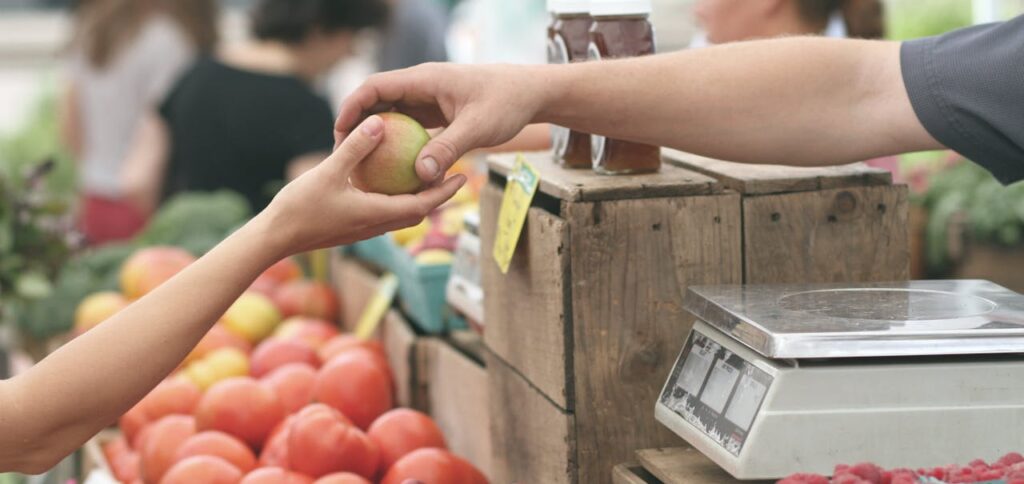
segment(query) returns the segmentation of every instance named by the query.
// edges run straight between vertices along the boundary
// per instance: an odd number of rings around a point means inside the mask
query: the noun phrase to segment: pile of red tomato
[[[447,451],[443,433],[429,416],[411,409],[393,407],[394,380],[380,343],[340,333],[332,323],[300,313],[276,327],[268,337],[253,342],[248,331],[232,331],[232,326],[218,323],[179,369],[118,420],[122,435],[102,447],[108,463],[117,480],[127,483],[162,484],[206,483],[211,484],[402,484],[410,480],[428,484],[486,484],[485,476],[471,464]],[[286,260],[274,268],[279,273],[292,273],[296,270],[281,271],[281,264],[295,264]],[[254,318],[267,317],[254,310]]]

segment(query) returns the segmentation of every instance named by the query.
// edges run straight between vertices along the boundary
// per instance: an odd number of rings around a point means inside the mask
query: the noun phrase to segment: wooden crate
[[[465,337],[479,341],[479,335],[463,333],[462,340],[451,340],[436,338],[425,340],[423,347],[424,358],[420,359],[420,370],[426,383],[426,410],[434,419],[443,432],[450,450],[469,461],[486,474],[491,475],[492,464],[491,435],[488,402],[488,386],[487,373],[479,356],[463,351],[469,347]]]
[[[889,281],[909,279],[910,271],[908,189],[901,185],[892,185],[891,173],[859,163],[834,167],[806,168],[771,165],[749,165],[709,159],[672,150],[664,150],[663,155],[669,163],[703,173],[718,180],[726,187],[742,194],[743,242],[743,282],[748,283],[791,283]]]
[[[636,459],[647,473],[654,478],[653,482],[664,484],[753,484],[762,483],[767,484],[772,481],[741,481],[734,478],[697,450],[691,447],[684,447],[646,449],[636,451]]]
[[[422,370],[425,366],[424,362],[430,351],[432,338],[417,335],[409,322],[397,310],[389,310],[382,322],[379,333],[395,382],[395,406],[414,408],[425,411],[428,407],[428,376]]]
[[[491,353],[488,360],[495,482],[610,482],[613,464],[631,459],[633,449],[677,444],[681,441],[653,418],[653,404],[694,318],[681,308],[682,295],[688,285],[737,283],[741,281],[739,195],[724,191],[715,179],[687,170],[666,165],[659,174],[609,178],[586,171],[568,171],[555,166],[547,155],[532,154],[527,157],[541,175],[540,187],[508,274],[502,276],[490,257],[482,263],[485,292],[486,344]],[[504,179],[515,158],[497,155],[489,161],[492,175],[481,201],[481,240],[484,254],[492,247]]]
[[[335,289],[341,309],[339,322],[343,330],[349,332],[353,331],[366,305],[375,293],[380,279],[380,275],[358,260],[346,256],[336,249],[331,254],[331,281]]]
[[[635,463],[616,465],[613,470],[612,480],[613,484],[661,484],[661,481],[658,480],[641,466]]]

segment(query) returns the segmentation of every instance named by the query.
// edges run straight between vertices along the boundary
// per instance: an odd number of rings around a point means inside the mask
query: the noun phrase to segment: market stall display
[[[296,304],[290,299],[275,296],[304,281],[293,262],[285,260],[263,273],[261,288],[275,297],[248,291],[237,300],[177,370],[119,420],[120,434],[98,443],[104,454],[104,464],[119,481],[170,484],[200,482],[281,482],[279,476],[290,475],[299,482],[331,482],[335,473],[349,473],[354,482],[396,482],[433,475],[452,476],[451,482],[482,483],[487,479],[471,464],[450,452],[440,429],[428,415],[409,409],[395,408],[396,377],[382,343],[340,332],[332,321],[320,318],[325,307],[337,308],[334,291],[314,294],[323,304]],[[161,265],[165,261],[175,262],[178,249],[148,248],[132,256],[121,271],[126,288],[136,288],[139,280],[158,284],[188,263]],[[394,331],[386,320],[382,332]]]
[[[787,169],[784,183],[770,184],[753,169],[743,182],[758,188],[735,193],[744,186],[710,169],[703,174],[667,162],[658,174],[613,177],[559,168],[546,152],[526,155],[541,179],[508,273],[502,275],[493,260],[483,264],[487,327],[483,337],[494,358],[487,358],[491,395],[491,416],[495,442],[507,442],[506,449],[495,461],[495,478],[552,482],[608,482],[613,464],[628,461],[636,449],[677,444],[640,402],[654,402],[675,356],[666,341],[684,339],[693,319],[679,308],[686,287],[707,282],[891,280],[907,277],[906,235],[877,227],[896,227],[907,217],[904,191],[874,171],[848,168]],[[491,180],[482,197],[481,245],[493,247],[503,181],[513,167],[514,155],[490,158]],[[525,408],[535,417],[526,423],[514,418]]]

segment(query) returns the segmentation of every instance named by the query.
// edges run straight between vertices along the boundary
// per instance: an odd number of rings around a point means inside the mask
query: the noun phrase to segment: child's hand
[[[314,249],[351,243],[419,223],[429,212],[453,196],[466,180],[464,176],[458,175],[417,194],[392,196],[361,192],[349,183],[349,174],[377,145],[385,134],[382,120],[377,116],[371,116],[349,134],[333,153],[321,163],[286,186],[254,222],[261,224],[269,243],[283,256]]]

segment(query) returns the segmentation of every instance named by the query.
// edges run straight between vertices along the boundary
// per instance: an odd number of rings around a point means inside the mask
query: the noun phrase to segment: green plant
[[[985,170],[977,165],[964,161],[936,174],[931,178],[929,187],[919,201],[928,210],[929,216],[926,229],[926,257],[930,271],[939,274],[949,269],[952,262],[949,248],[950,224],[959,217],[964,221],[967,234],[971,240],[1008,247],[1017,246],[1024,242],[1024,182],[1005,187]]]
[[[15,173],[16,176],[0,175],[0,308],[7,319],[16,314],[20,308],[48,298],[53,293],[53,282],[70,256],[72,247],[72,237],[71,222],[65,197],[54,194],[45,188],[45,183],[55,164],[52,160],[33,166],[28,164],[26,173]]]
[[[45,298],[18,305],[16,319],[22,332],[36,339],[44,339],[64,332],[72,328],[76,306],[89,294],[107,290],[119,290],[119,274],[122,263],[135,251],[142,247],[157,245],[171,245],[184,248],[196,255],[204,254],[252,216],[246,200],[234,192],[221,191],[208,193],[183,193],[172,198],[151,219],[141,234],[131,241],[84,250],[68,261],[57,276],[52,290]]]
[[[905,40],[935,35],[971,25],[972,17],[972,9],[971,2],[960,0],[931,0],[924,2],[917,0],[888,0],[886,4],[887,38],[894,40]]]

